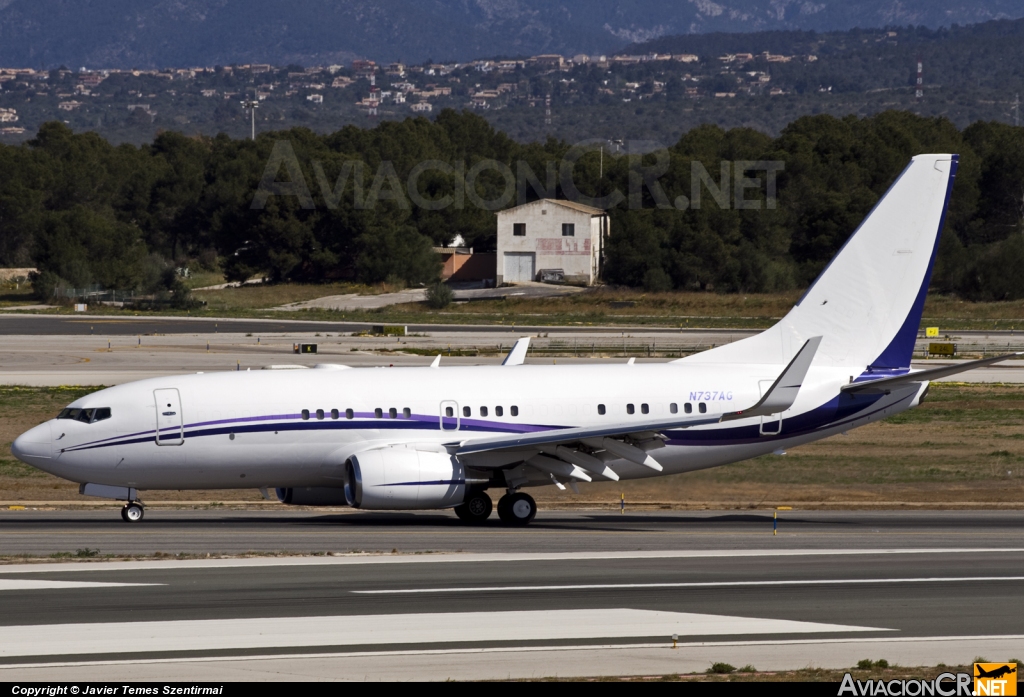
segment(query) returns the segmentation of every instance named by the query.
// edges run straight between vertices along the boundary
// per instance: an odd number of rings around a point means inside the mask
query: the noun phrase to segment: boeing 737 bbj
[[[131,522],[144,517],[139,492],[158,489],[274,488],[283,503],[299,505],[343,505],[375,510],[452,508],[466,522],[486,521],[493,509],[487,490],[503,491],[496,508],[503,523],[524,526],[534,518],[537,506],[525,487],[660,476],[724,465],[825,438],[920,405],[930,380],[1009,358],[1004,356],[922,371],[911,371],[911,359],[958,162],[956,155],[917,155],[794,308],[777,325],[755,336],[665,364],[524,365],[525,342],[519,343],[502,366],[381,368],[321,366],[311,370],[207,373],[150,379],[105,389],[76,400],[53,419],[24,433],[11,449],[21,461],[79,484],[82,494],[127,501],[121,516]]]

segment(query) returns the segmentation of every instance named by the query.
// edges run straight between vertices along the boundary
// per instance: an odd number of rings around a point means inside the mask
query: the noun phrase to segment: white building
[[[522,281],[536,281],[542,276],[541,272],[558,269],[562,271],[566,282],[591,285],[599,278],[603,260],[604,241],[609,233],[609,216],[604,210],[565,200],[542,199],[497,213],[497,260],[496,279],[498,284]]]

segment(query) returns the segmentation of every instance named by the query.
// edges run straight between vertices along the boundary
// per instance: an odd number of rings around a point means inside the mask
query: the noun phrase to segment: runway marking
[[[899,549],[794,549],[744,550],[682,550],[548,553],[462,553],[328,556],[258,557],[215,559],[166,560],[119,562],[77,562],[34,564],[0,565],[0,574],[49,573],[92,571],[121,571],[266,567],[454,563],[499,563],[503,562],[619,560],[650,559],[746,558],[841,556],[904,555],[937,554],[993,554],[1024,553],[1024,547],[1002,548],[921,548]]]
[[[1024,581],[1024,575],[1010,577],[937,577],[915,578],[853,579],[832,579],[748,581],[698,582],[678,582],[560,585],[515,586],[457,587],[438,588],[355,590],[350,592],[356,594],[379,595],[446,593],[548,591],[579,590],[632,589],[685,588],[707,588],[793,586],[842,585],[899,583],[989,582],[994,581]]]
[[[58,581],[31,579],[0,579],[0,591],[37,590],[63,590],[91,588],[135,587],[142,586],[162,586],[168,584],[156,583],[131,583],[109,582],[63,581]]]
[[[255,618],[8,626],[0,636],[0,657],[269,648],[275,647],[334,646],[460,642],[569,640],[608,638],[772,634],[792,634],[894,631],[887,629],[823,623],[622,608],[537,611],[512,611],[360,615],[344,616]]]
[[[405,656],[551,652],[556,651],[634,650],[639,649],[672,650],[670,642],[646,643],[639,643],[526,646],[512,646],[440,649],[415,649],[305,653],[248,654],[232,656],[219,656],[88,660],[10,664],[0,664],[0,671],[15,669],[162,664],[173,664],[318,659]],[[1024,635],[978,635],[972,636],[901,637],[864,637],[797,639],[780,638],[771,640],[678,642],[678,648],[783,646],[890,643],[905,644],[920,643],[996,641],[1024,641]]]

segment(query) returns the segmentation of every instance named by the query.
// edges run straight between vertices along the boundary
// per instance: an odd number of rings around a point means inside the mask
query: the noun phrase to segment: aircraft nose
[[[11,450],[13,455],[24,462],[31,464],[41,459],[49,460],[52,456],[52,437],[49,421],[31,429],[20,436],[12,443]]]

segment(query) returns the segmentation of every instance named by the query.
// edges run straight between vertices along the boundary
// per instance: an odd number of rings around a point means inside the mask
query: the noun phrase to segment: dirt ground
[[[785,456],[770,456],[700,472],[637,481],[582,484],[578,495],[546,487],[530,491],[545,507],[618,507],[621,494],[630,508],[771,508],[781,506],[800,508],[1024,508],[1024,385],[933,383],[927,402],[917,409],[837,437],[791,449]],[[0,387],[0,505],[34,502],[104,503],[79,496],[76,486],[16,461],[10,453],[10,443],[22,432],[43,421],[92,388],[28,388]],[[263,499],[257,490],[146,492],[147,505],[195,502],[260,505]]]

